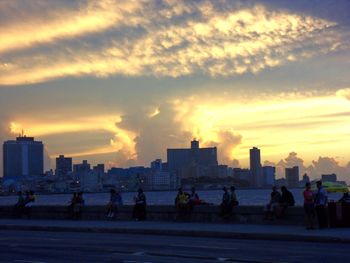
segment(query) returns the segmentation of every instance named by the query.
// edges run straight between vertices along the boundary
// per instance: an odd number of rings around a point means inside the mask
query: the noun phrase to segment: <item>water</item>
[[[271,190],[267,189],[246,189],[244,190],[236,190],[236,192],[240,205],[264,205],[269,202],[270,194]],[[147,202],[150,205],[173,205],[177,192],[175,191],[164,191],[162,192],[146,192]],[[37,195],[35,205],[68,205],[72,194],[51,194],[49,195]],[[85,193],[84,197],[86,205],[105,205],[109,199],[109,193]],[[197,191],[201,199],[209,203],[220,204],[223,191],[219,190],[207,190],[203,191]],[[303,205],[303,197],[302,195],[303,189],[291,189],[297,205]],[[15,196],[2,196],[0,199],[0,205],[12,205],[16,203],[17,197]],[[136,193],[134,192],[130,192],[126,193],[122,193],[124,204],[128,205],[133,204],[133,198]],[[328,195],[330,200],[337,200],[343,195],[340,193],[333,193]]]

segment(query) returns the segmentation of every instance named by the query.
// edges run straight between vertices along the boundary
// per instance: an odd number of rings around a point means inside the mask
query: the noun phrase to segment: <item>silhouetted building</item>
[[[100,174],[104,174],[105,170],[105,165],[103,164],[97,164],[97,165],[93,167],[93,171],[98,173]]]
[[[65,176],[72,172],[72,158],[68,157],[63,156],[65,155],[60,155],[60,156],[56,158],[56,167],[55,174],[59,176]]]
[[[297,166],[295,166],[291,168],[285,168],[285,174],[288,187],[298,187],[299,185],[299,167]]]
[[[35,141],[33,137],[20,136],[16,138],[16,140],[5,141],[3,145],[3,170],[4,177],[16,177],[35,176],[43,174],[44,166],[44,153],[43,155],[44,147],[42,141]]]
[[[169,172],[176,172],[180,178],[196,177],[207,176],[214,176],[215,170],[218,166],[217,155],[217,147],[201,148],[199,146],[199,142],[194,139],[191,143],[191,149],[167,149],[167,154],[168,168]]]
[[[265,166],[262,168],[263,174],[263,185],[266,186],[274,186],[275,184],[275,171],[276,171],[275,167],[271,166]]]
[[[76,174],[89,172],[91,169],[91,165],[86,161],[88,160],[82,160],[84,161],[80,164],[74,164],[73,167],[73,172]]]
[[[321,181],[328,182],[337,182],[337,175],[333,173],[334,174],[322,174],[321,179],[323,180]]]
[[[235,179],[246,181],[250,183],[251,185],[252,181],[252,175],[250,170],[248,169],[236,168],[232,168],[233,172],[232,174]]]
[[[253,182],[253,186],[260,187],[262,186],[263,182],[263,176],[261,162],[260,149],[256,148],[258,147],[252,147],[254,148],[250,149],[250,168],[252,175]]]
[[[153,161],[152,161],[150,165],[152,167],[150,168],[156,171],[162,171],[162,161],[161,159],[157,159]]]

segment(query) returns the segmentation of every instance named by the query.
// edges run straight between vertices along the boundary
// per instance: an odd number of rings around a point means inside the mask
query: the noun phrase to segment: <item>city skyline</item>
[[[302,165],[305,171],[311,165],[317,174],[335,172],[343,179],[350,175],[350,146],[348,130],[350,123],[350,34],[349,1],[295,1],[258,0],[244,1],[133,1],[103,1],[62,1],[32,2],[5,1],[0,4],[1,41],[0,46],[0,142],[10,139],[24,129],[27,135],[44,141],[51,160],[61,154],[72,157],[77,161],[88,159],[92,162],[124,167],[135,165],[145,165],[156,158],[166,159],[166,148],[187,147],[191,138],[199,138],[203,147],[217,146],[219,163],[249,167],[249,149],[255,145],[262,150],[262,161],[282,166]]]

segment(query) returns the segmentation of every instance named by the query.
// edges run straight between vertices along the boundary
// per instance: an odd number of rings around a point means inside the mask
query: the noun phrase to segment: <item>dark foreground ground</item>
[[[127,263],[152,262],[189,262],[193,263],[198,262],[310,262],[325,263],[347,262],[350,251],[350,244],[334,243],[319,243],[284,241],[244,240],[209,238],[175,237],[148,235],[114,234],[102,233],[86,233],[22,231],[1,230],[0,235],[0,262],[34,263],[89,262],[122,262]]]

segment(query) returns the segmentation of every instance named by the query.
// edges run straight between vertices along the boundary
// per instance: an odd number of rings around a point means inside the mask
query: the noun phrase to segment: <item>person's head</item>
[[[192,193],[195,193],[196,191],[195,187],[192,187],[191,190]]]
[[[114,189],[110,189],[110,194],[115,194],[116,192],[116,190]]]
[[[272,189],[273,192],[276,192],[277,191],[277,187],[275,186],[273,186]]]
[[[348,198],[349,196],[349,192],[347,192],[343,194],[343,197]]]
[[[178,190],[178,193],[181,194],[183,193],[183,190],[181,186]]]
[[[31,195],[34,195],[34,191],[29,191],[30,196]]]
[[[308,191],[309,190],[311,189],[311,185],[308,181],[305,185],[305,187]]]
[[[77,196],[77,192],[74,192],[73,195],[73,197],[76,197]]]
[[[235,191],[235,187],[233,186],[231,186],[230,189],[233,193]]]
[[[318,189],[320,189],[322,186],[322,181],[317,181],[317,183],[316,184]]]
[[[282,186],[281,189],[282,192],[286,192],[287,190],[286,186]]]
[[[222,190],[225,192],[227,192],[227,188],[225,187],[224,186]]]
[[[80,198],[83,194],[83,192],[79,192],[78,195]]]
[[[138,191],[139,194],[143,193],[143,189],[141,188],[139,188]]]

